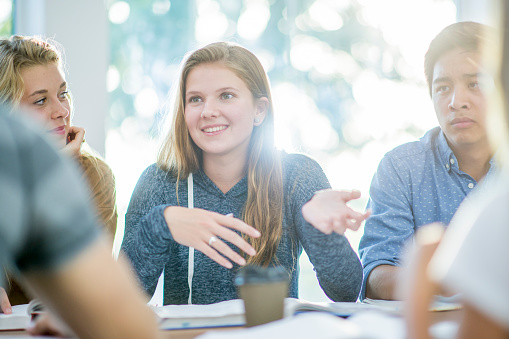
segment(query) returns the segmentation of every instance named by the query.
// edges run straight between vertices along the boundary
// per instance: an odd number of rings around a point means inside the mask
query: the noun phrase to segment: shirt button
[[[449,164],[447,164],[445,165],[446,169],[449,169],[450,168]]]
[[[454,162],[454,159],[451,158],[450,161],[451,164],[454,164],[455,160]]]
[[[468,185],[468,189],[469,187],[470,189],[474,188],[474,184],[473,183],[469,183]]]

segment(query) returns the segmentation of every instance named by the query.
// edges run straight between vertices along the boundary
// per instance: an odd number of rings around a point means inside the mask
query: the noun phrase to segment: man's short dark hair
[[[426,78],[428,85],[430,97],[432,93],[432,84],[434,67],[438,59],[447,53],[455,49],[459,48],[466,51],[470,51],[479,52],[482,45],[482,41],[486,38],[487,30],[487,26],[474,22],[459,22],[450,25],[443,29],[431,42],[425,55],[424,68]]]

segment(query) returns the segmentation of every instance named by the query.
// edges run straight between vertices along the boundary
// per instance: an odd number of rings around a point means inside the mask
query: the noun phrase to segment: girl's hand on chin
[[[252,237],[259,237],[260,233],[254,228],[248,225],[239,219],[213,212],[197,208],[191,209],[183,207],[173,206],[165,208],[164,215],[166,222],[175,241],[183,245],[194,248],[200,251],[219,264],[227,268],[232,268],[233,266],[229,259],[239,265],[246,265],[246,260],[241,256],[230,248],[222,239],[226,240],[237,247],[245,253],[252,256],[256,254],[254,248],[239,235],[233,229]]]
[[[67,155],[73,157],[79,157],[81,153],[81,147],[85,140],[85,129],[81,127],[71,126],[69,129],[67,137],[67,144],[63,147],[62,152]]]

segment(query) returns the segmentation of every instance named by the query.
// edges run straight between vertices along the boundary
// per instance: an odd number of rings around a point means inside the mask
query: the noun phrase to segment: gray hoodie
[[[298,259],[304,247],[316,272],[320,285],[329,298],[335,301],[355,301],[359,293],[362,279],[362,269],[359,259],[346,238],[337,234],[325,235],[304,220],[301,212],[302,206],[319,190],[331,187],[319,164],[305,155],[280,153],[283,169],[284,204],[283,211],[283,233],[276,255],[278,264],[284,267],[290,276],[289,297],[298,298],[298,276],[299,268]],[[164,267],[165,272],[164,295],[164,304],[186,304],[189,296],[188,280],[188,262],[189,248],[174,241],[162,213],[166,207],[179,205],[186,207],[188,203],[187,180],[181,180],[178,187],[179,203],[177,203],[175,177],[153,164],[146,169],[140,178],[133,193],[126,216],[125,233],[122,248],[133,266],[141,285],[149,295],[153,295],[159,277]],[[231,299],[238,298],[234,283],[234,278],[239,266],[234,263],[232,269],[224,268],[200,252],[195,250],[192,300],[193,304],[208,304]],[[242,210],[247,197],[247,177],[242,178],[228,193],[223,193],[201,170],[193,175],[194,185],[194,207],[209,210],[225,215],[231,213],[237,218],[241,217]],[[238,252],[238,248],[231,247]]]

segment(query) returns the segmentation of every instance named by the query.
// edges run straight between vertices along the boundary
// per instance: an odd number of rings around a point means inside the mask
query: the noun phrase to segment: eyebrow
[[[485,73],[478,72],[480,73],[474,73],[464,74],[463,73],[462,78],[468,78],[466,79],[481,77],[485,75]],[[434,80],[433,83],[438,83],[442,82],[451,81],[451,78],[449,77],[441,77]]]
[[[219,92],[230,90],[238,91],[238,89],[234,87],[223,87],[225,88],[221,88],[216,91]]]
[[[31,97],[38,94],[43,94],[48,93],[48,90],[44,89],[40,90],[38,90],[33,92],[33,93],[28,96],[29,97]],[[66,81],[62,82],[62,83],[59,88],[60,89],[66,86]]]
[[[234,87],[224,87],[219,89],[218,90],[217,88],[216,93],[230,90],[237,91],[238,91],[238,89]],[[190,95],[201,94],[201,91],[187,91],[186,94],[186,96]]]

